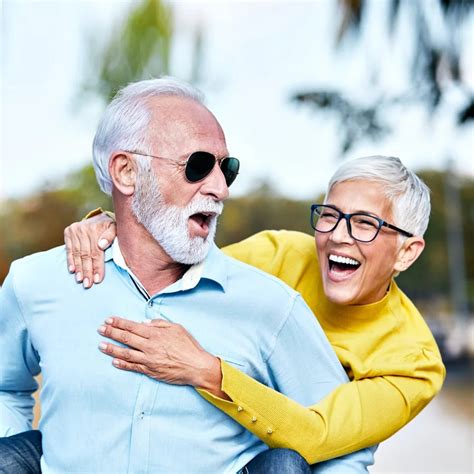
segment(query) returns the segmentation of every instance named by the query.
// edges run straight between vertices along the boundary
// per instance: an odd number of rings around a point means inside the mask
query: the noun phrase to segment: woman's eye
[[[377,227],[378,222],[372,219],[370,219],[361,217],[356,219],[356,224],[359,225],[370,227]]]

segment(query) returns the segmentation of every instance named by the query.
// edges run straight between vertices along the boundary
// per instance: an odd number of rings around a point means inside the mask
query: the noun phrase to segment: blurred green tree
[[[130,82],[155,77],[169,73],[170,63],[170,54],[173,34],[172,11],[170,6],[159,0],[143,0],[132,3],[132,8],[121,23],[114,28],[110,37],[102,46],[96,46],[101,44],[103,32],[100,32],[100,38],[95,32],[89,40],[88,55],[92,60],[88,62],[89,66],[83,84],[81,92],[97,94],[106,104],[112,99],[118,89]]]

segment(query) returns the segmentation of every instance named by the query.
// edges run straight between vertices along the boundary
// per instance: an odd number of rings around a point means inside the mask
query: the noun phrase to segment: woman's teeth
[[[348,257],[345,257],[337,255],[331,255],[333,254],[329,255],[329,261],[336,263],[344,264],[346,265],[359,266],[360,264],[361,263],[356,260]]]

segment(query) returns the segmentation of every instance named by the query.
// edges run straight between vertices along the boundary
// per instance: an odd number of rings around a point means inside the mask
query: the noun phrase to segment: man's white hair
[[[405,167],[399,158],[377,155],[350,160],[342,164],[336,171],[329,182],[326,198],[334,185],[341,182],[352,180],[365,180],[377,182],[383,185],[384,195],[392,203],[393,224],[417,236],[423,236],[428,226],[431,208],[430,199],[430,191],[428,187],[416,174]]]
[[[140,81],[132,83],[121,89],[107,107],[97,129],[93,144],[93,163],[97,179],[102,191],[110,195],[112,191],[112,182],[109,170],[109,161],[112,153],[116,150],[136,150],[145,153],[151,153],[147,135],[147,128],[150,118],[150,112],[148,106],[148,100],[153,97],[164,96],[177,96],[191,99],[202,104],[205,97],[201,92],[189,84],[172,77],[165,76],[160,78]],[[152,158],[143,157],[145,167]]]

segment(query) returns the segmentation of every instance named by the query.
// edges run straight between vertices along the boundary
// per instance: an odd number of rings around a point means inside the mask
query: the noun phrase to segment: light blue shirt
[[[63,247],[26,257],[13,263],[0,295],[0,437],[31,429],[33,400],[31,394],[38,388],[33,376],[41,372],[43,379],[40,428],[43,434],[43,455],[41,465],[44,473],[76,472],[155,473],[185,472],[234,473],[267,447],[249,432],[203,399],[193,387],[168,385],[141,374],[118,370],[111,363],[111,359],[96,348],[103,339],[96,330],[108,316],[115,315],[138,321],[161,318],[184,325],[205,349],[234,365],[258,380],[306,405],[315,403],[338,385],[347,381],[346,375],[319,325],[300,295],[275,278],[226,256],[214,246],[202,264],[191,267],[182,278],[150,298],[127,269],[117,244],[106,252],[106,277],[103,283],[86,290],[67,272],[66,255]],[[370,449],[316,465],[316,472],[364,472],[374,459]]]

